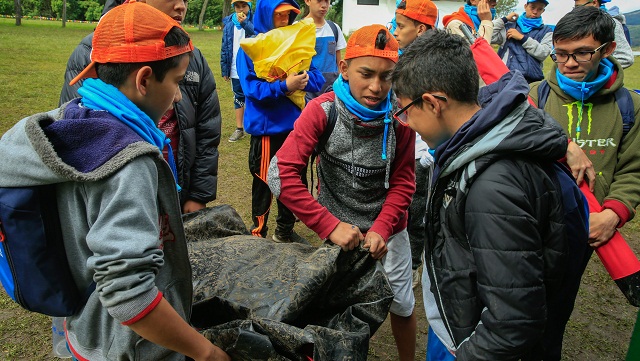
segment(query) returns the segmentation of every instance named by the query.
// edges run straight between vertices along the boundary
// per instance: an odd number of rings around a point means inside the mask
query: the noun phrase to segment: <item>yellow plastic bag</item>
[[[269,82],[277,80],[284,80],[288,76],[310,68],[311,59],[316,53],[314,49],[316,40],[315,31],[315,25],[312,18],[308,18],[291,25],[273,30],[260,34],[253,38],[244,39],[240,41],[240,46],[254,63],[254,68],[256,76]],[[300,89],[287,96],[302,110],[305,104],[305,92]]]

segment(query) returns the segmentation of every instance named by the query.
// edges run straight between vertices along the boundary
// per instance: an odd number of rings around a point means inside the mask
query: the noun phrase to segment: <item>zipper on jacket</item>
[[[433,279],[437,293],[434,298],[441,314],[443,320],[448,333],[454,345],[449,345],[451,349],[456,349],[456,342],[450,327],[448,319],[446,313],[442,304],[441,293],[439,288],[434,265],[432,251],[431,251],[433,244],[431,244],[429,248],[429,273],[433,276],[432,280]],[[434,217],[433,216],[433,200],[432,198],[439,183],[440,177],[439,178],[434,185],[432,194],[428,202],[429,206],[428,209],[430,218]],[[434,233],[433,237],[435,238],[435,232],[429,232]]]

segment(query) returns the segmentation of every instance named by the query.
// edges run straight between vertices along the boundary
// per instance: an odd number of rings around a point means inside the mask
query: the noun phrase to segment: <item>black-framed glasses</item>
[[[417,98],[413,100],[408,104],[401,109],[400,109],[393,114],[393,118],[398,121],[401,125],[406,126],[408,126],[407,114],[406,113],[410,107],[422,100],[422,95]],[[433,97],[442,101],[447,102],[447,98],[443,96],[433,94],[429,94]]]
[[[590,4],[594,2],[594,0],[590,0],[584,3],[585,4],[575,5],[574,8],[582,7]]]
[[[555,50],[550,55],[551,59],[556,63],[566,63],[571,56],[576,62],[581,63],[591,61],[592,57],[595,53],[600,51],[610,43],[608,41],[597,48],[591,51],[580,51],[573,53],[556,53]]]

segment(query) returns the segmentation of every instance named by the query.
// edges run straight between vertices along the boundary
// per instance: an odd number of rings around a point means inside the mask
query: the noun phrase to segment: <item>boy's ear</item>
[[[138,92],[142,95],[146,95],[148,86],[151,79],[154,75],[152,70],[150,66],[144,66],[140,68],[135,72],[135,86]]]
[[[442,110],[440,102],[433,95],[429,93],[424,93],[422,94],[423,106],[427,108],[424,110],[432,112],[436,115],[440,114]]]
[[[345,81],[348,81],[348,77],[347,73],[348,65],[346,60],[342,59],[339,64],[339,69],[342,76]]]
[[[610,57],[608,56],[612,55],[617,46],[617,44],[615,41],[611,41],[611,42],[606,48],[606,49],[603,54],[603,58]]]

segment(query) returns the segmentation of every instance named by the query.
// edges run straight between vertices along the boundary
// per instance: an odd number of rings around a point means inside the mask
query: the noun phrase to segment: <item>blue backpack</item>
[[[83,296],[74,282],[68,264],[63,241],[57,206],[55,185],[15,188],[0,188],[0,280],[5,290],[13,300],[27,310],[57,317],[72,316],[83,306],[95,287],[95,282]]]

